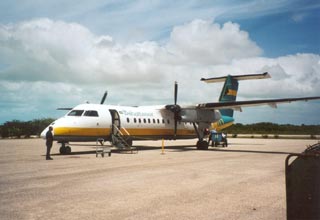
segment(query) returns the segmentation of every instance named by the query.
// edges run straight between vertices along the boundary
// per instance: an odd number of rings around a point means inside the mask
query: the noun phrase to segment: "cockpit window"
[[[99,116],[97,111],[89,110],[91,111],[86,111],[84,114],[84,116],[94,117],[98,117]]]
[[[85,110],[73,110],[67,115],[70,116],[81,116],[84,111]]]

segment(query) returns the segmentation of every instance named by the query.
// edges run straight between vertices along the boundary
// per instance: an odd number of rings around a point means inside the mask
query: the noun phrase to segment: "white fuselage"
[[[120,106],[93,104],[82,104],[77,106],[67,113],[65,116],[58,119],[51,124],[54,134],[54,140],[63,142],[76,141],[95,141],[99,138],[103,138],[106,140],[110,140],[113,129],[113,125],[116,125],[120,130],[123,135],[130,136],[132,140],[139,139],[170,139],[193,138],[197,137],[194,127],[190,122],[178,122],[176,136],[174,136],[174,116],[172,112],[164,108],[164,106],[142,106],[136,107]],[[45,137],[48,127],[42,132],[41,136]]]

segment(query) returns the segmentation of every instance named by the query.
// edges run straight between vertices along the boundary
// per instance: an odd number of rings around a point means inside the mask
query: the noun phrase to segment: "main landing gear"
[[[209,143],[207,141],[203,140],[198,140],[196,145],[198,150],[208,150]]]
[[[70,146],[66,146],[67,143],[61,143],[61,146],[59,150],[60,152],[60,154],[66,155],[67,154],[71,154],[71,147]]]
[[[200,126],[198,125],[197,127],[196,123],[193,123],[194,128],[197,134],[199,140],[197,142],[196,146],[198,150],[208,150],[209,143],[205,140],[203,140],[205,134],[204,133],[204,129],[210,126],[204,123],[200,124]]]

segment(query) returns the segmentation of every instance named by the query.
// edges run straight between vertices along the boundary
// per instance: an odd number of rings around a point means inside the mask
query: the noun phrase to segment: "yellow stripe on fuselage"
[[[110,134],[110,129],[108,128],[90,128],[64,127],[58,127],[54,128],[54,135],[57,136],[105,136]]]
[[[110,135],[112,129],[108,128],[87,128],[65,127],[57,127],[55,128],[54,129],[54,135],[57,136],[106,136]],[[144,128],[128,128],[126,129],[130,136],[157,136],[174,135],[174,130],[169,128],[158,129]],[[186,129],[178,129],[177,131],[177,135],[189,136],[195,135],[195,131],[194,130]],[[121,128],[121,132],[125,135],[128,135],[124,132]]]

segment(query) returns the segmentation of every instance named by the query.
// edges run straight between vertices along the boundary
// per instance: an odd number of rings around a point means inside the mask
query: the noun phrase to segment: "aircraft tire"
[[[71,154],[71,147],[69,146],[61,146],[59,150],[60,154],[64,155],[67,154]]]
[[[61,146],[59,150],[60,154],[63,154],[61,155],[66,154],[66,147],[65,146]]]
[[[65,146],[66,150],[65,154],[71,154],[71,150],[72,151],[70,146],[66,146],[66,148]]]
[[[197,145],[197,149],[200,150],[208,150],[208,145],[209,145],[207,141],[205,141],[201,140],[203,141],[198,141],[196,147]]]

